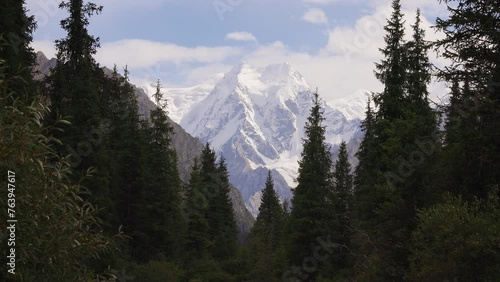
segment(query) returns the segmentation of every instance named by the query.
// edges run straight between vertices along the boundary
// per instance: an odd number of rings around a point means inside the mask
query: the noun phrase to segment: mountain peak
[[[196,103],[191,104],[180,119],[185,130],[205,142],[210,142],[211,146],[226,158],[231,180],[241,191],[248,208],[256,215],[260,201],[260,191],[267,175],[267,170],[271,168],[275,182],[275,187],[282,199],[289,199],[292,195],[290,188],[295,186],[294,180],[296,176],[305,133],[304,129],[312,103],[312,90],[304,78],[287,62],[260,67],[251,66],[244,61],[240,61],[214,85],[213,89],[199,96]],[[333,146],[339,144],[341,140],[349,141],[358,133],[360,120],[355,117],[360,116],[366,103],[362,92],[357,103],[346,110],[336,109],[326,104],[324,106],[325,115],[331,123],[327,127],[326,141]],[[344,104],[349,105],[347,100]]]
[[[252,66],[251,66],[243,60],[242,60],[237,64],[232,67],[232,69],[225,75],[237,75],[243,71],[245,69],[252,68]]]
[[[45,54],[41,51],[38,51],[36,54],[36,61],[39,62],[43,62],[48,61],[48,59]]]

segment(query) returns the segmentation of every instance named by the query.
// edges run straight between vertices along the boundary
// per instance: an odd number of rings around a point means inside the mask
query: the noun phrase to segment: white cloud
[[[331,28],[326,33],[327,43],[317,52],[298,51],[280,41],[263,44],[257,44],[243,48],[231,46],[205,47],[186,47],[168,43],[131,39],[103,44],[96,57],[98,62],[109,67],[116,63],[122,66],[128,64],[135,83],[140,83],[139,78],[149,82],[159,78],[167,85],[175,84],[186,86],[193,85],[203,81],[215,73],[228,71],[233,63],[242,59],[253,65],[260,67],[275,63],[290,62],[294,68],[302,74],[313,88],[318,87],[321,94],[326,101],[351,95],[361,89],[381,91],[383,87],[373,74],[374,62],[379,62],[382,57],[378,49],[384,46],[384,26],[391,11],[389,0],[374,0],[379,4],[353,24]],[[425,4],[422,9],[423,19],[422,27],[426,30],[426,40],[433,40],[443,36],[431,29],[434,15],[447,15],[445,6],[434,7],[432,0],[422,0]],[[404,8],[408,39],[412,34],[408,27],[414,22],[415,16],[414,4],[409,3]],[[256,42],[255,36],[250,33],[241,31],[226,34],[226,40],[244,40]],[[52,42],[44,41],[37,41],[32,44],[36,50],[42,50],[49,56],[55,53]],[[434,97],[445,92],[442,84],[433,83],[429,88]],[[329,22],[321,9],[315,9],[325,16],[314,17],[313,22],[323,24]],[[442,65],[446,63],[443,59],[435,59],[434,52],[430,52],[431,58],[434,63]],[[319,0],[310,0],[319,4]]]
[[[315,8],[311,8],[306,12],[302,18],[304,20],[311,23],[316,24],[327,24],[328,22],[328,20],[326,14],[321,9]]]
[[[196,47],[186,47],[168,43],[164,43],[145,40],[133,39],[128,39],[104,44],[98,51],[96,57],[97,61],[107,66],[111,66],[116,63],[124,65],[127,64],[131,69],[136,68],[147,68],[155,65],[159,63],[173,63],[177,64],[186,63],[216,63],[224,60],[228,58],[242,54],[242,50],[236,47],[227,46],[213,47],[206,47],[202,46]]]
[[[257,41],[256,37],[252,34],[248,32],[241,31],[239,32],[233,32],[226,34],[225,38],[228,40],[241,41]]]
[[[374,63],[380,61],[382,57],[379,49],[385,45],[384,40],[386,20],[392,11],[386,0],[384,5],[378,6],[373,12],[358,19],[353,26],[338,26],[328,31],[328,43],[316,54],[292,51],[288,46],[279,41],[258,48],[244,58],[249,63],[258,66],[287,61],[304,76],[313,88],[318,87],[321,94],[326,101],[351,95],[361,89],[379,92],[383,90],[382,84],[375,78],[373,71],[375,67]],[[426,32],[426,40],[433,40],[442,38],[443,34],[438,34],[431,28],[432,22],[423,17],[421,26]],[[404,10],[407,30],[406,36],[409,40],[413,32],[409,27],[415,22],[415,10]],[[433,82],[429,87],[432,98],[441,95],[444,91],[444,84]],[[436,59],[433,50],[429,54],[433,63],[442,65],[446,63],[441,59]]]

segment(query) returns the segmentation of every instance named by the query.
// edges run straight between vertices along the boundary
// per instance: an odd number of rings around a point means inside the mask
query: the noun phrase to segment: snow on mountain
[[[220,76],[201,85],[182,89],[167,89],[167,97],[172,100],[170,112],[173,120],[179,120],[182,127],[192,135],[210,143],[221,154],[226,158],[232,182],[240,189],[247,207],[255,217],[260,203],[260,192],[263,188],[268,168],[272,171],[276,189],[282,200],[290,199],[292,195],[291,188],[296,186],[295,180],[304,136],[304,126],[311,108],[313,91],[304,78],[287,63],[271,65],[263,68],[256,68],[244,62],[240,62],[221,78]],[[355,137],[359,138],[359,125],[366,106],[366,91],[360,91],[348,99],[333,100],[330,104],[323,103],[327,129],[326,139],[335,149],[342,140],[349,141]]]
[[[196,104],[202,100],[211,93],[217,83],[225,76],[222,72],[214,75],[200,84],[189,87],[167,87],[162,89],[164,96],[167,100],[168,104],[169,117],[177,123],[180,123],[181,118]],[[152,95],[156,90],[155,85],[148,85],[143,87],[146,93],[150,93]]]

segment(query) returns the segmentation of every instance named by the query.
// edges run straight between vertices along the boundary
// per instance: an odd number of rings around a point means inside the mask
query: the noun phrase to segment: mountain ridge
[[[312,103],[313,92],[305,78],[288,63],[274,64],[257,69],[242,60],[223,76],[213,87],[213,91],[204,93],[205,97],[186,107],[190,109],[180,118],[180,124],[188,132],[206,142],[210,142],[215,149],[226,157],[232,182],[240,189],[248,209],[256,216],[260,202],[260,192],[263,187],[267,173],[267,168],[271,170],[275,183],[275,187],[282,201],[290,200],[292,194],[291,190],[295,185],[295,177],[297,173],[304,135],[304,128]],[[326,140],[332,147],[333,155],[341,141],[351,142],[351,159],[359,144],[360,134],[360,123],[363,116],[368,92],[360,91],[348,99],[337,99],[334,106],[322,101],[326,122]],[[174,95],[166,98],[174,100],[179,99]]]

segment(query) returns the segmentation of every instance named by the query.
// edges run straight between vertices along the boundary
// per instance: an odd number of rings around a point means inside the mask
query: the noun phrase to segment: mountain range
[[[292,198],[292,189],[295,184],[304,136],[304,128],[312,106],[314,92],[302,75],[288,63],[276,64],[261,68],[254,67],[242,61],[225,74],[217,74],[199,85],[183,88],[169,88],[163,89],[169,102],[169,116],[190,134],[209,144],[227,159],[231,182],[240,190],[246,206],[255,217],[258,213],[261,194],[269,168],[274,178],[275,188],[283,202]],[[360,123],[363,117],[369,92],[361,90],[345,98],[323,103],[326,131],[326,142],[330,144],[332,153],[335,157],[338,146],[342,140],[347,141],[352,163],[357,163],[353,156],[359,145],[361,138]]]

